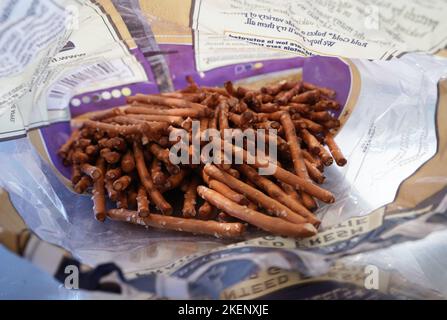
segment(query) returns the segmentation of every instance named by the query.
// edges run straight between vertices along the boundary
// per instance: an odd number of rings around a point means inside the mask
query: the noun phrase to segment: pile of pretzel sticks
[[[185,89],[170,93],[147,95],[139,94],[128,98],[126,106],[91,113],[82,121],[59,151],[65,165],[72,167],[72,183],[76,192],[81,194],[91,189],[95,219],[102,221],[108,218],[156,228],[167,229],[228,238],[242,236],[247,227],[255,227],[276,235],[295,237],[308,237],[316,234],[320,221],[312,212],[318,207],[316,199],[326,203],[335,202],[333,194],[319,186],[325,181],[324,168],[335,162],[342,167],[347,162],[334,140],[334,133],[340,125],[333,112],[341,107],[334,99],[335,91],[300,81],[283,81],[253,91],[243,87],[236,88],[228,81],[223,88],[198,86],[191,78],[187,78],[189,84]],[[170,160],[170,147],[178,141],[169,141],[169,134],[181,128],[192,135],[191,125],[194,120],[200,121],[200,131],[216,128],[220,133],[229,128],[275,129],[278,135],[266,136],[266,142],[277,144],[278,159],[268,160],[274,169],[271,176],[260,175],[258,169],[266,165],[243,147],[231,145],[229,149],[243,155],[243,164],[207,163],[201,158],[198,164],[173,164]],[[173,205],[168,200],[173,189],[184,193],[182,211],[174,214]],[[115,208],[107,209],[106,197],[113,202]],[[222,146],[232,142],[224,141],[222,134]]]

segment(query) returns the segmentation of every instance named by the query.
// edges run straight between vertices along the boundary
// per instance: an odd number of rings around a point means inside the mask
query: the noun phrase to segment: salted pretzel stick
[[[105,178],[109,180],[115,180],[122,176],[122,172],[121,168],[117,167],[118,168],[111,168],[106,171]]]
[[[308,179],[302,178],[280,167],[271,161],[268,165],[272,167],[273,175],[278,179],[291,185],[298,190],[302,190],[311,195],[324,202],[329,203],[333,203],[335,199],[332,193],[314,184],[310,181]],[[237,146],[230,144],[225,141],[220,141],[224,144],[228,144],[232,149],[234,154],[242,154],[245,163],[249,163],[253,166],[257,168],[261,168],[266,167],[266,164],[259,161],[259,158],[254,156],[250,154],[245,150]]]
[[[219,104],[218,109],[219,107],[219,130],[221,131],[222,137],[223,139],[224,131],[224,130],[229,128],[228,117],[229,108],[228,103],[224,100],[222,100]]]
[[[196,210],[195,206],[196,206],[197,191],[197,187],[199,184],[198,180],[194,175],[189,182],[186,187],[186,190],[184,196],[184,201],[182,211],[183,217],[188,218],[195,217],[196,215]]]
[[[82,149],[85,149],[89,144],[90,146],[92,142],[91,139],[83,138],[82,138],[78,140],[77,140],[75,144],[78,147]]]
[[[74,130],[66,142],[59,148],[58,155],[65,159],[67,156],[69,151],[72,147],[73,145],[79,138],[81,134],[79,130]]]
[[[86,120],[83,125],[87,128],[92,128],[97,130],[101,130],[113,135],[121,135],[125,136],[130,135],[138,135],[142,133],[150,130],[150,128],[142,125],[117,125],[96,121]]]
[[[237,127],[239,128],[243,128],[250,124],[252,121],[254,117],[253,112],[249,111],[246,111],[241,114],[238,114],[230,112],[228,115],[228,119]]]
[[[115,123],[123,125],[136,125],[149,126],[151,130],[151,132],[156,132],[161,133],[166,132],[167,129],[169,125],[170,124],[166,121],[161,120],[155,121],[150,121],[143,119],[138,119],[134,117],[130,117],[129,115],[125,115],[121,116],[117,116],[112,118],[107,119],[106,123]]]
[[[309,223],[296,224],[277,218],[269,216],[240,205],[226,198],[217,192],[200,185],[198,188],[198,192],[200,196],[224,212],[234,217],[247,222],[268,232],[278,235],[296,237],[305,237],[315,235],[317,231],[313,225]]]
[[[314,122],[311,120],[304,118],[301,119],[292,121],[294,122],[295,128],[300,129],[307,129],[312,132],[315,133],[320,133],[324,131],[324,126]]]
[[[121,163],[121,168],[123,172],[128,173],[132,172],[135,168],[135,160],[133,154],[131,150],[129,150],[122,156]]]
[[[113,151],[112,152],[109,148],[105,148],[100,151],[100,156],[106,160],[106,162],[110,164],[114,164],[119,162],[121,158],[121,154],[117,152]]]
[[[158,185],[162,185],[166,183],[167,182],[167,178],[165,174],[163,173],[161,163],[156,157],[154,157],[151,164],[151,174],[154,184]]]
[[[124,192],[118,192],[117,198],[116,205],[118,209],[128,209],[129,205],[128,204],[128,198],[126,193]]]
[[[138,142],[134,141],[133,144],[133,149],[136,166],[140,180],[147,192],[153,202],[162,213],[168,215],[172,214],[172,208],[170,204],[164,199],[162,195],[153,184],[152,179],[149,173],[145,163],[143,152],[141,146]]]
[[[320,91],[316,90],[312,90],[300,94],[293,97],[290,101],[294,103],[307,103],[311,104],[317,101],[320,97]]]
[[[331,100],[321,100],[312,106],[312,107],[313,110],[318,111],[325,111],[329,109],[337,110],[340,109],[340,105],[338,102]]]
[[[142,120],[150,122],[167,122],[174,125],[180,126],[181,124],[184,120],[184,118],[179,116],[156,115],[146,114],[127,114],[126,117],[133,119]]]
[[[85,153],[89,156],[93,156],[97,154],[99,150],[99,149],[98,145],[90,145],[85,148]]]
[[[289,149],[291,155],[294,168],[297,175],[303,178],[307,178],[309,177],[303,158],[301,150],[300,143],[296,134],[295,128],[291,119],[290,114],[286,113],[283,113],[280,118],[281,123],[284,129]]]
[[[212,93],[214,94],[210,94],[200,103],[203,105],[207,106],[211,108],[215,108],[216,106],[219,102],[220,95],[216,93]]]
[[[334,98],[336,96],[336,92],[334,90],[322,87],[317,86],[313,84],[306,82],[305,83],[304,81],[303,86],[306,90],[317,90],[321,92],[324,95],[330,98]]]
[[[251,181],[260,188],[262,189],[274,199],[286,206],[303,217],[309,222],[316,226],[318,226],[321,222],[309,211],[300,203],[292,197],[288,195],[277,185],[273,182],[267,178],[258,174],[257,171],[248,165],[243,164],[238,167],[241,172]]]
[[[148,107],[132,107],[134,106],[125,108],[125,113],[130,114],[135,114],[158,115],[163,115],[170,116],[187,117],[196,118],[205,117],[209,116],[209,112],[206,114],[200,110],[194,109],[181,108],[177,109],[167,109],[165,110]]]
[[[124,175],[117,179],[113,182],[113,186],[114,190],[119,191],[117,192],[123,191],[129,186],[132,180],[130,176]]]
[[[302,203],[302,199],[300,195],[294,187],[288,184],[278,180],[278,182],[281,186],[282,190],[288,195],[292,197],[296,201],[300,203]]]
[[[79,182],[82,177],[82,173],[79,165],[73,164],[72,167],[72,176],[71,180],[73,185],[75,185]]]
[[[335,129],[340,127],[340,121],[337,119],[332,119],[323,123],[321,124],[327,129]]]
[[[81,164],[89,161],[89,159],[88,155],[84,153],[81,149],[74,149],[76,150],[72,153],[71,157],[73,161],[73,163],[77,164]]]
[[[176,188],[180,186],[182,183],[188,172],[187,170],[183,169],[181,169],[178,173],[173,175],[169,176],[166,182],[163,186],[159,186],[158,188],[160,192],[165,192]]]
[[[95,166],[91,165],[87,163],[85,163],[81,165],[80,168],[83,173],[87,175],[94,181],[98,180],[102,175],[101,170]]]
[[[309,112],[307,115],[308,118],[313,121],[321,123],[332,119],[333,118],[331,114],[326,111],[317,111],[313,112]]]
[[[284,105],[288,103],[293,96],[297,95],[300,91],[302,87],[302,85],[299,81],[294,87],[287,91],[282,94],[279,98],[275,99],[275,101],[279,103]]]
[[[286,79],[281,81],[277,83],[266,86],[265,86],[261,88],[261,92],[269,95],[274,96],[278,94],[279,92],[283,90],[287,83]]]
[[[149,145],[149,149],[155,157],[166,165],[166,169],[167,169],[169,173],[174,175],[179,173],[180,171],[180,167],[171,163],[169,157],[169,153],[170,153],[169,149],[164,149],[157,144],[156,143],[152,143]]]
[[[106,217],[106,207],[105,188],[104,184],[105,166],[105,162],[103,158],[99,158],[96,163],[96,167],[100,170],[100,177],[96,179],[93,184],[92,194],[93,206],[94,215],[97,220],[103,222]]]
[[[137,211],[139,216],[142,217],[147,217],[149,214],[149,200],[148,200],[146,191],[144,187],[145,186],[140,185],[138,188],[137,199],[136,197],[137,203]]]
[[[123,112],[117,107],[115,108],[113,108],[100,111],[96,111],[89,114],[89,119],[95,121],[100,121],[109,118],[121,115]]]
[[[207,183],[209,187],[210,188],[218,192],[229,199],[241,205],[248,205],[249,202],[247,198],[243,195],[233,190],[225,184],[219,181],[214,179],[210,179],[208,183]]]
[[[137,209],[137,199],[138,195],[137,193],[133,187],[131,187],[126,190],[127,192],[127,196],[128,208]]]
[[[74,187],[74,191],[77,193],[81,194],[83,193],[91,186],[92,182],[91,178],[87,176],[82,176],[75,186]]]
[[[109,199],[113,201],[117,201],[118,197],[118,193],[113,187],[113,180],[107,179],[105,181],[105,186]]]
[[[208,220],[212,218],[214,213],[214,209],[212,205],[209,202],[205,201],[204,201],[202,205],[199,207],[198,214],[198,218],[204,220]]]
[[[204,168],[205,172],[211,177],[225,184],[229,187],[237,191],[264,208],[269,212],[283,219],[297,224],[306,222],[306,219],[305,219],[294,212],[287,207],[276,200],[266,195],[260,191],[237,179],[225,172],[210,164],[206,164]],[[210,202],[216,206],[211,200]]]
[[[318,169],[314,164],[306,159],[304,159],[305,165],[310,177],[311,177],[312,180],[320,184],[321,184],[324,182],[325,178],[324,176]]]
[[[344,166],[347,162],[346,158],[343,155],[340,149],[336,143],[332,134],[328,132],[325,136],[325,142],[327,145],[332,155],[336,162],[338,166]]]
[[[303,149],[302,150],[303,158],[313,164],[318,170],[322,172],[324,168],[324,166],[322,162],[319,158],[315,156],[310,154],[307,150]]]
[[[290,102],[287,106],[289,112],[294,113],[303,114],[307,114],[310,110],[310,109],[309,105],[305,104],[295,103]]]
[[[142,97],[145,100],[136,100],[139,101],[144,101],[145,103],[152,104],[168,106],[172,108],[188,108],[200,110],[206,112],[207,108],[200,104],[189,101],[185,99],[172,98],[164,96],[150,95],[141,96],[143,95],[137,95],[138,98]],[[127,101],[132,102],[132,97],[129,97]]]
[[[303,139],[303,140],[306,144],[309,151],[310,152],[315,155],[319,155],[321,150],[323,147],[316,138],[305,129],[302,129],[301,131],[301,135]]]
[[[168,92],[166,93],[161,93],[160,96],[163,96],[173,98],[190,101],[190,102],[194,102],[198,103],[204,100],[206,96],[206,94],[204,93],[190,93],[172,92]]]
[[[135,224],[161,229],[189,232],[196,234],[203,234],[212,235],[218,238],[234,238],[242,236],[245,231],[244,225],[240,223],[222,223],[214,221],[207,221],[166,216],[155,214],[149,214],[148,217],[139,217],[137,212],[128,210],[118,209],[113,209],[108,211],[108,216],[113,220],[128,222]]]

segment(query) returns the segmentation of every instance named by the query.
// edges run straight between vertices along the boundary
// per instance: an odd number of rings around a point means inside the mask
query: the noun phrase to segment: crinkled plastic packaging
[[[0,186],[8,192],[12,206],[19,212],[29,228],[43,240],[63,247],[84,263],[92,266],[111,261],[115,262],[130,280],[156,273],[161,284],[154,294],[176,298],[309,298],[392,297],[436,298],[441,296],[407,279],[399,269],[381,264],[387,256],[382,249],[425,237],[446,226],[447,157],[447,60],[440,55],[409,53],[388,61],[315,56],[301,57],[290,53],[278,52],[241,43],[240,50],[222,52],[215,62],[209,52],[200,52],[213,46],[197,38],[202,36],[215,45],[230,48],[220,37],[200,25],[196,4],[186,1],[176,8],[175,17],[170,2],[150,5],[147,1],[128,0],[35,2],[35,9],[51,18],[53,33],[37,28],[41,41],[22,34],[22,43],[29,43],[29,62],[22,59],[11,60],[10,67],[1,66],[0,118],[1,128],[0,156],[2,160]],[[185,76],[192,76],[200,85],[221,86],[226,81],[255,88],[282,79],[299,79],[333,89],[338,93],[336,99],[343,107],[337,114],[342,126],[335,138],[349,162],[345,167],[329,166],[324,187],[334,192],[336,203],[328,205],[321,203],[316,213],[322,221],[319,233],[312,238],[295,240],[252,232],[240,242],[152,229],[111,221],[100,223],[93,218],[91,196],[74,194],[69,180],[70,172],[57,155],[57,150],[70,134],[70,119],[88,112],[123,105],[127,96],[139,93],[155,93],[175,90],[186,86]],[[365,271],[376,266],[382,271],[378,290],[368,291]],[[11,21],[24,12],[28,3],[19,0],[21,8],[12,6]],[[49,22],[45,19],[31,16],[22,20],[23,26]],[[189,28],[189,12],[194,12],[192,25],[198,30]],[[13,55],[14,49],[8,47],[4,54]]]

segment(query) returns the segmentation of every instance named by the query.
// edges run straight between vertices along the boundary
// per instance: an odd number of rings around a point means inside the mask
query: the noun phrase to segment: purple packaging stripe
[[[309,82],[319,86],[331,88],[336,91],[337,95],[335,100],[342,106],[346,104],[349,94],[351,86],[351,73],[348,65],[340,59],[331,57],[315,56],[306,59],[304,62],[303,71],[303,79],[305,82]],[[342,111],[342,109],[335,111],[334,115],[338,117]]]
[[[198,73],[195,66],[194,51],[193,47],[189,45],[180,45],[164,44],[159,46],[165,51],[171,53],[166,55],[174,85],[176,89],[184,88],[187,84],[185,77],[189,75],[193,77],[196,82],[200,85],[213,86],[223,86],[224,82],[230,79],[234,81],[258,75],[266,74],[273,72],[290,69],[294,69],[303,67],[305,58],[300,57],[277,60],[267,60],[242,63],[217,68],[203,73]],[[262,63],[262,68],[253,68],[254,64]]]

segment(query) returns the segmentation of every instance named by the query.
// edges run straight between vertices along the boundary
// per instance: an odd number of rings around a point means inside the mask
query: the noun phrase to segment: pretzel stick
[[[118,209],[128,209],[128,198],[125,192],[118,192],[117,198],[116,205]]]
[[[209,116],[209,112],[206,114],[200,110],[194,109],[178,108],[180,109],[160,109],[148,107],[136,107],[132,106],[125,109],[125,113],[130,114],[137,114],[158,115],[162,115],[173,116],[186,117],[197,118]]]
[[[314,184],[307,179],[302,178],[280,167],[274,163],[270,162],[268,166],[272,166],[273,174],[276,178],[291,185],[297,189],[301,189],[306,192],[320,200],[327,203],[333,203],[335,199],[332,193]],[[247,151],[237,146],[231,145],[234,153],[238,153],[242,154],[245,163],[252,163],[252,167],[261,168],[267,166],[263,163],[260,163],[257,157],[255,157],[247,152]],[[222,141],[223,144],[229,144],[228,142]]]
[[[156,115],[146,114],[127,114],[126,117],[133,119],[142,120],[152,122],[167,122],[170,124],[180,126],[181,124],[184,120],[184,118],[179,116]]]
[[[287,141],[291,155],[294,168],[297,175],[303,178],[307,178],[309,177],[303,158],[300,145],[300,141],[296,135],[295,128],[289,114],[287,113],[283,113],[280,118],[281,123],[284,129]]]
[[[118,197],[118,193],[113,187],[113,180],[107,179],[105,181],[105,186],[109,199],[113,201],[117,201]]]
[[[150,129],[149,136],[151,136],[153,132],[161,133],[166,131],[169,125],[170,124],[166,121],[160,120],[162,121],[150,121],[143,119],[138,119],[134,117],[130,117],[127,115],[123,115],[125,116],[119,116],[107,119],[106,123],[115,123],[123,125],[140,125],[144,127],[148,126]]]
[[[69,151],[75,142],[80,136],[81,135],[79,130],[74,130],[66,142],[60,147],[58,151],[58,155],[65,159],[67,156]]]
[[[208,111],[206,107],[200,104],[196,103],[183,99],[172,98],[164,96],[148,95],[142,96],[144,95],[138,95],[134,98],[130,97],[128,98],[128,102],[132,102],[133,99],[143,99],[138,101],[143,101],[146,103],[150,104],[163,105],[171,107],[180,108],[189,108],[198,110],[202,112],[206,112]]]
[[[151,164],[151,174],[154,184],[158,185],[162,185],[166,183],[167,182],[167,178],[165,174],[164,174],[162,170],[161,163],[155,156]]]
[[[305,129],[302,129],[301,131],[301,135],[308,148],[309,152],[310,152],[315,155],[319,155],[321,150],[323,148],[317,139]]]
[[[89,156],[93,156],[97,154],[99,150],[99,149],[98,145],[90,145],[85,148],[85,153]]]
[[[304,162],[306,166],[306,168],[312,180],[320,184],[321,184],[324,182],[325,178],[324,176],[318,169],[314,164],[306,159],[304,159]]]
[[[118,108],[110,108],[112,109],[107,109],[105,110],[92,112],[89,114],[89,118],[90,120],[99,121],[109,118],[121,115],[123,112]]]
[[[119,192],[125,190],[130,184],[132,179],[131,178],[131,177],[130,177],[126,175],[122,176],[113,182],[113,189]]]
[[[72,176],[71,180],[73,185],[75,185],[79,182],[82,177],[82,173],[79,165],[73,164],[72,167]]]
[[[118,168],[111,168],[106,171],[105,178],[109,180],[115,180],[120,177],[121,177],[122,173],[121,168],[117,167]]]
[[[317,90],[323,94],[324,95],[330,98],[334,98],[336,94],[336,93],[334,90],[322,87],[319,87],[313,84],[306,82],[305,83],[304,81],[303,86],[306,90]]]
[[[172,175],[168,177],[167,181],[163,186],[159,186],[158,188],[162,193],[176,188],[180,186],[182,183],[187,174],[187,170],[181,170],[176,174]]]
[[[328,132],[325,137],[325,141],[332,155],[336,162],[338,166],[344,166],[347,162],[346,158],[343,155],[340,149],[336,143],[332,134]]]
[[[158,144],[154,143],[149,144],[149,149],[156,158],[166,164],[166,169],[172,174],[176,174],[180,172],[180,168],[178,166],[171,163],[169,157],[169,153],[170,153],[169,149],[165,149],[161,148]]]
[[[91,178],[87,176],[82,176],[78,182],[74,187],[74,191],[77,193],[81,194],[83,193],[91,186],[92,182]]]
[[[313,112],[309,112],[307,115],[308,118],[313,121],[321,123],[332,119],[333,118],[331,114],[326,111],[317,111]]]
[[[189,232],[196,234],[203,234],[212,235],[218,238],[234,238],[242,236],[245,231],[244,225],[240,223],[221,223],[214,221],[205,221],[193,219],[188,219],[168,216],[164,216],[156,214],[150,214],[146,217],[139,217],[138,212],[134,211],[119,209],[113,209],[108,211],[108,216],[113,220],[128,222],[135,224],[161,229]]]
[[[321,100],[312,106],[313,111],[314,110],[317,111],[325,111],[329,109],[337,110],[340,109],[340,104],[335,101],[331,100]]]
[[[208,220],[212,218],[214,209],[212,205],[209,202],[205,201],[204,202],[200,207],[198,211],[198,218],[204,220]]]
[[[72,154],[71,158],[75,164],[81,164],[87,162],[88,162],[89,158],[87,154],[86,154],[80,149],[76,149]]]
[[[292,97],[299,93],[302,87],[302,85],[299,81],[294,87],[287,91],[278,98],[274,100],[283,105],[288,103]]]
[[[251,181],[256,185],[262,189],[274,199],[291,209],[293,212],[297,213],[303,217],[308,221],[317,227],[321,222],[317,218],[300,203],[292,197],[288,195],[278,186],[273,182],[265,177],[258,174],[255,169],[245,164],[239,165],[239,170]]]
[[[83,173],[87,175],[94,181],[98,180],[102,175],[101,170],[98,168],[87,163],[83,163],[80,168]]]
[[[138,195],[136,191],[135,191],[133,187],[131,187],[127,189],[127,196],[128,208],[137,209],[137,199]]]
[[[314,235],[317,231],[314,226],[308,223],[296,224],[277,218],[268,216],[261,213],[240,205],[226,198],[217,192],[200,185],[198,188],[198,192],[200,196],[224,212],[234,217],[247,222],[268,232],[278,235],[296,237],[305,237]]]
[[[149,173],[145,163],[143,152],[141,146],[138,142],[134,141],[133,144],[133,148],[134,156],[139,177],[141,182],[145,188],[150,198],[160,211],[164,214],[168,215],[172,214],[172,208],[170,204],[164,199],[162,195],[153,184],[152,179]]]
[[[88,128],[92,128],[97,130],[101,130],[113,135],[121,135],[125,136],[130,135],[138,135],[145,131],[149,130],[148,127],[141,125],[129,125],[131,126],[123,125],[115,125],[107,123],[95,121],[87,120],[84,123],[84,127]]]
[[[183,207],[182,211],[183,217],[188,218],[195,217],[196,215],[196,207],[195,209],[197,194],[197,187],[199,183],[198,179],[194,176],[193,176],[187,185],[185,194],[184,195],[184,200]]]
[[[103,148],[105,149],[101,149],[100,154],[101,157],[105,159],[106,162],[110,164],[114,164],[120,161],[121,155],[117,152],[112,151],[108,148]]]
[[[296,103],[313,103],[319,100],[320,96],[320,91],[316,90],[310,90],[312,91],[308,91],[295,96],[292,99],[291,97],[291,102]]]
[[[303,157],[306,161],[307,160],[313,164],[319,171],[323,171],[324,167],[324,166],[321,160],[316,156],[310,154],[307,150],[303,149],[302,151]]]
[[[144,187],[145,186],[140,185],[138,188],[138,192],[136,200],[137,200],[137,211],[139,216],[142,217],[147,217],[149,214],[149,200],[148,200],[146,191]]]
[[[128,150],[123,156],[121,160],[121,168],[123,172],[128,173],[132,172],[135,168],[135,160],[133,154],[131,150]]]
[[[97,220],[103,222],[106,217],[106,209],[105,188],[104,184],[105,166],[105,162],[103,158],[99,158],[96,163],[96,167],[100,170],[100,177],[96,179],[93,184],[92,194],[93,206],[94,215]]]
[[[248,205],[249,202],[247,198],[243,195],[234,191],[225,184],[219,181],[214,179],[210,179],[208,183],[207,183],[209,187],[210,188],[218,192],[229,199],[241,205]]]
[[[305,219],[294,212],[287,207],[276,200],[271,198],[255,188],[237,179],[225,172],[212,165],[208,164],[204,167],[205,172],[211,177],[225,184],[231,188],[246,196],[247,198],[261,206],[271,213],[283,219],[297,224],[306,222],[306,219]],[[211,200],[210,202],[215,205]]]

